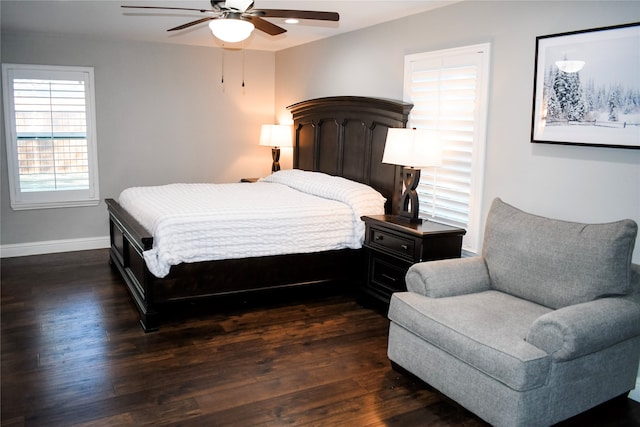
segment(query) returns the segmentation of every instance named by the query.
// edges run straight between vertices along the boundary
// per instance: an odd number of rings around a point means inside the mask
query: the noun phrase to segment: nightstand
[[[395,215],[363,216],[362,219],[366,224],[364,245],[367,255],[367,279],[363,287],[364,294],[388,305],[393,292],[406,291],[405,276],[410,266],[418,262],[461,257],[462,239],[467,230],[426,220],[419,224],[413,224]]]

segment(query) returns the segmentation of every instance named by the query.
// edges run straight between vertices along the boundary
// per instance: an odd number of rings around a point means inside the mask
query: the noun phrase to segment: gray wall
[[[403,55],[487,42],[492,44],[491,81],[488,118],[485,188],[481,201],[485,215],[493,198],[498,197],[527,211],[567,220],[590,222],[605,222],[629,217],[640,224],[640,150],[534,144],[530,143],[535,45],[536,36],[640,21],[638,2],[589,1],[526,2],[522,1],[465,1],[433,11],[279,52],[276,56],[276,116],[286,116],[285,106],[300,100],[330,95],[359,95],[403,99]],[[633,262],[640,263],[640,238],[634,250]]]
[[[271,154],[269,147],[258,147],[260,124],[274,121],[274,53],[251,51],[245,53],[245,87],[242,89],[242,52],[225,50],[225,82],[221,85],[222,49],[147,43],[104,41],[85,38],[44,35],[3,33],[2,38],[2,63],[93,66],[95,71],[100,198],[117,197],[121,190],[129,186],[162,184],[172,182],[234,182],[245,176],[262,176],[270,172]],[[95,207],[70,208],[15,211],[10,209],[7,176],[5,134],[3,128],[1,154],[1,245],[108,236],[106,207],[104,202]]]

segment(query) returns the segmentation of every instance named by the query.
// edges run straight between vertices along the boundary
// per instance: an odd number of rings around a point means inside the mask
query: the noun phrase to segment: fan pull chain
[[[245,49],[243,49],[242,52],[242,86],[244,89],[245,85]]]
[[[221,70],[221,84],[224,85],[224,62],[225,56],[224,45],[223,43],[222,51]]]

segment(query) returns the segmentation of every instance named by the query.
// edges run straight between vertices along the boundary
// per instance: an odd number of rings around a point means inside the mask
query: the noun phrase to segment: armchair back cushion
[[[490,210],[485,229],[483,256],[487,265],[491,283],[491,288],[555,309],[593,300],[603,296],[624,295],[630,292],[631,257],[638,227],[634,221],[628,219],[604,224],[585,224],[551,219],[526,213],[495,198]]]

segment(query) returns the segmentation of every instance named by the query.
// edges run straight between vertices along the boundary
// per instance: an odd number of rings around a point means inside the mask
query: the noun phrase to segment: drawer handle
[[[382,241],[384,238],[384,236],[382,235],[376,235],[375,238],[376,241]]]
[[[397,278],[390,276],[386,274],[382,273],[381,276],[388,280],[393,281],[391,282],[396,282],[397,280]]]
[[[408,251],[408,245],[404,244],[400,246],[402,247],[401,248],[406,251],[407,249]]]

